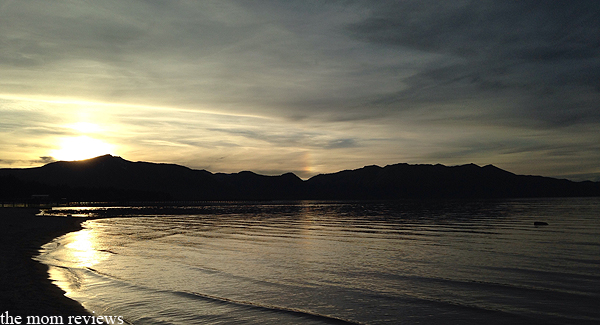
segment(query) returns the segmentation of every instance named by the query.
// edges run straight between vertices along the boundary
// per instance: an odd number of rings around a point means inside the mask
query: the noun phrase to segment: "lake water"
[[[98,315],[122,316],[130,324],[589,324],[600,324],[600,198],[481,201],[322,202],[260,203],[233,202],[169,208],[131,207],[54,209],[47,214],[103,217],[85,222],[83,230],[60,237],[45,245],[37,259],[49,265],[51,278],[73,298]],[[547,222],[546,226],[534,226],[535,221]]]

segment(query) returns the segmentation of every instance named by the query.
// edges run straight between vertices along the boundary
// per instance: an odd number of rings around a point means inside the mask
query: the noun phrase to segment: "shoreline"
[[[49,278],[47,266],[34,260],[33,257],[39,253],[41,246],[64,234],[82,229],[81,224],[87,218],[39,217],[34,216],[39,212],[39,209],[27,208],[0,208],[0,253],[2,257],[0,268],[0,313],[8,312],[9,316],[20,316],[24,318],[28,316],[83,316],[92,315],[81,304],[65,296],[65,292],[51,282]]]

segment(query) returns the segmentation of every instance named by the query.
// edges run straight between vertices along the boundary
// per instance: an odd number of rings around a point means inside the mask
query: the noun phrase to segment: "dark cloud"
[[[408,88],[381,96],[370,103],[390,108],[431,105],[438,103],[485,96],[492,98],[500,96],[514,99],[510,106],[504,107],[493,118],[502,117],[507,121],[514,118],[533,121],[539,120],[552,125],[585,122],[600,123],[600,116],[594,106],[600,99],[600,19],[600,3],[592,1],[547,3],[536,1],[507,2],[503,1],[387,1],[378,3],[367,19],[350,25],[347,30],[356,38],[380,46],[415,49],[440,55],[440,59],[407,79]]]
[[[333,141],[332,141],[328,144],[326,148],[328,149],[347,148],[351,148],[356,147],[358,146],[356,140],[351,138],[346,138],[348,139],[341,139]]]
[[[235,136],[267,143],[275,147],[293,147],[308,148],[327,149],[352,148],[358,146],[356,139],[352,138],[337,138],[332,140],[330,136],[317,132],[304,132],[296,130],[276,131],[271,129],[239,128],[234,129],[230,128],[208,128],[207,131],[223,133],[229,136]]]
[[[35,166],[41,164],[46,164],[57,161],[53,157],[47,156],[43,156],[38,158],[40,159],[24,160],[2,159],[0,159],[0,164],[7,165],[19,165],[20,168],[22,165],[29,166]]]
[[[40,156],[39,162],[41,162],[45,164],[53,162],[57,161],[56,160],[56,159],[50,156],[42,156],[41,158]]]
[[[528,61],[597,58],[600,42],[600,23],[597,18],[600,11],[600,4],[595,1],[562,2],[516,1],[511,2],[494,0],[472,1],[410,1],[378,1],[369,18],[351,25],[349,29],[356,37],[372,42],[400,46],[413,47],[420,50],[438,53],[448,53],[464,57],[492,57],[513,60],[524,60]]]

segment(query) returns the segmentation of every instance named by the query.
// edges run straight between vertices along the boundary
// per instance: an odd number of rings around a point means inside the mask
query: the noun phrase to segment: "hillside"
[[[127,201],[136,200],[151,201],[184,200],[198,201],[205,200],[301,200],[305,199],[320,200],[371,199],[438,198],[490,198],[600,196],[600,182],[580,182],[537,176],[517,175],[490,165],[480,167],[473,164],[457,166],[396,164],[383,167],[371,166],[329,174],[321,174],[304,181],[291,172],[278,176],[266,176],[247,171],[232,174],[214,173],[204,170],[195,170],[178,165],[128,161],[120,157],[106,155],[86,160],[67,162],[54,162],[41,167],[20,169],[0,169],[0,201],[24,201],[42,197],[54,201]]]

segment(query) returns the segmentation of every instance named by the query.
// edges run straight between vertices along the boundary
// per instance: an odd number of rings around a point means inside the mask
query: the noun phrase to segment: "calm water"
[[[131,324],[527,324],[589,324],[600,323],[600,199],[549,199],[543,200],[408,202],[361,202],[339,203],[307,202],[271,204],[234,203],[162,209],[140,208],[114,208],[49,211],[53,214],[93,215],[107,218],[85,221],[83,230],[65,235],[44,246],[38,259],[49,265],[52,279],[73,298],[98,315],[121,315]],[[534,226],[534,221],[548,222],[548,226]]]

